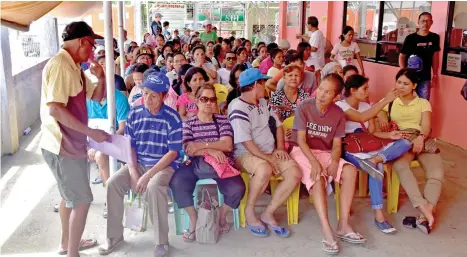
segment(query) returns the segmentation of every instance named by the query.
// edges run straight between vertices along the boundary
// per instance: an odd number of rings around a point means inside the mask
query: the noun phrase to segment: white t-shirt
[[[230,71],[225,68],[222,68],[217,71],[218,75],[217,77],[218,81],[218,83],[227,86],[229,89],[231,86],[229,82],[230,76],[231,71]]]
[[[279,69],[275,67],[272,67],[268,70],[267,75],[268,76],[273,77],[277,75],[280,71]]]
[[[353,61],[354,57],[355,54],[360,52],[360,50],[357,43],[355,42],[351,42],[350,46],[346,47],[342,46],[342,44],[340,43],[336,44],[331,52],[331,54],[335,55],[335,59],[338,61],[345,61],[346,65],[351,65]]]
[[[176,70],[174,70],[167,72],[166,75],[169,80],[170,84],[172,85],[173,82],[176,78],[177,80],[177,75],[175,71]]]
[[[361,123],[348,120],[347,120],[345,124],[345,133],[351,133],[355,132],[356,129],[361,128],[362,128]],[[348,104],[345,100],[341,100],[336,102],[336,106],[337,105],[345,112],[350,109],[356,110]],[[359,105],[357,112],[363,112],[371,108],[371,104],[370,106],[369,104],[364,102],[360,102]],[[369,122],[365,122],[364,125],[368,130]]]
[[[306,62],[307,66],[314,65],[316,70],[318,70],[325,66],[324,54],[324,50],[326,45],[326,40],[323,34],[320,30],[317,30],[313,32],[309,32],[309,34],[310,38],[309,43],[312,47],[317,48],[317,51],[313,52],[311,52],[311,54],[309,58]]]

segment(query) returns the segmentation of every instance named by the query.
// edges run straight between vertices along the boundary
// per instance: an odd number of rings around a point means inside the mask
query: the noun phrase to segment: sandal
[[[264,221],[264,220],[260,220],[264,223],[269,227],[270,227],[275,235],[279,237],[283,237],[284,238],[289,237],[290,233],[290,231],[286,228],[279,225],[277,226],[271,224]]]
[[[425,220],[417,219],[416,224],[417,228],[419,228],[422,232],[426,234],[430,234],[431,230],[431,229],[427,220]]]
[[[337,241],[330,243],[323,239],[322,241],[323,247],[322,245],[322,250],[328,254],[334,255],[339,253],[339,247],[337,243]]]
[[[230,225],[227,223],[223,224],[225,225],[220,225],[220,234],[225,234],[229,232],[230,230]]]
[[[269,236],[269,232],[263,225],[259,226],[255,226],[247,224],[246,223],[247,228],[248,228],[252,235],[259,237],[267,237]]]
[[[93,239],[82,239],[80,242],[79,249],[77,250],[81,251],[94,247],[97,245],[97,240]],[[58,253],[60,255],[67,255],[68,251],[64,249],[60,249]]]
[[[342,235],[336,234],[336,237],[342,240],[343,241],[354,244],[361,244],[366,243],[367,240],[360,234],[357,232],[349,232],[348,234]],[[359,238],[354,238],[357,237]]]
[[[185,242],[194,242],[196,239],[195,230],[193,231],[186,230],[183,235],[183,237],[182,237]]]

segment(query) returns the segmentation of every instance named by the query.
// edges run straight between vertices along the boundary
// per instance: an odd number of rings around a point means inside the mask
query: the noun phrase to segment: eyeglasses
[[[238,59],[235,57],[227,57],[226,60],[229,61],[235,61]]]
[[[95,51],[96,48],[95,43],[94,43],[88,39],[87,38],[83,38],[87,41],[88,41],[88,42],[92,47],[92,51]]]
[[[217,97],[211,97],[213,98],[205,97],[200,97],[199,100],[203,103],[211,102],[212,103],[217,103]]]

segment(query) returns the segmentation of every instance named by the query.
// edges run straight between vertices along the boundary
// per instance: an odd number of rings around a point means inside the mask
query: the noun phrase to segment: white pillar
[[[115,134],[116,128],[116,116],[115,93],[115,83],[114,74],[115,74],[113,41],[112,18],[112,1],[104,1],[104,34],[105,42],[106,64],[106,71],[105,69],[106,81],[107,104],[108,112],[108,120],[111,134]],[[111,175],[115,173],[117,169],[117,162],[115,158],[111,157],[109,159],[109,167]]]
[[[250,27],[248,15],[249,11],[249,3],[247,2],[243,5],[244,15],[244,22],[245,26],[244,29],[244,33],[243,37],[249,39],[251,39],[251,35],[249,35],[249,27]]]
[[[147,26],[147,31],[151,32],[151,25],[152,19],[151,15],[152,13],[150,11],[151,6],[148,0],[146,0],[146,7],[147,5],[146,9],[147,19],[146,18],[147,22],[146,20]],[[155,33],[157,33],[156,31]]]
[[[40,44],[40,56],[43,57],[51,57],[57,54],[59,49],[58,28],[57,23],[57,19],[52,17],[44,17],[43,20],[43,29],[40,34],[42,43],[43,42],[48,42],[46,43]]]
[[[142,19],[141,4],[141,0],[134,0],[134,24],[135,36],[134,41],[138,43],[138,44],[143,40],[142,29]]]
[[[1,26],[0,55],[0,78],[0,90],[1,120],[0,124],[1,130],[1,154],[13,154],[17,152],[19,148],[19,134],[17,121],[16,104],[15,89],[13,88],[12,77],[12,70],[10,46],[8,27]]]
[[[123,77],[125,70],[124,63],[125,59],[124,40],[124,23],[123,25],[124,17],[124,2],[119,0],[118,5],[118,20],[119,36],[119,40],[120,64],[120,73]]]
[[[194,3],[193,14],[193,30],[195,33],[198,29],[198,3],[196,2]]]

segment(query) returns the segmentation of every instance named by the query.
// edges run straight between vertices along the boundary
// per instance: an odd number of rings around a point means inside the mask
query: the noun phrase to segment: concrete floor
[[[446,177],[442,195],[439,203],[436,228],[431,235],[427,236],[418,231],[404,228],[401,223],[404,216],[416,214],[405,195],[401,195],[399,214],[388,216],[399,232],[394,235],[384,235],[374,227],[369,198],[354,198],[351,221],[355,230],[366,236],[369,242],[360,246],[339,242],[341,250],[340,256],[416,257],[437,256],[445,257],[452,256],[467,256],[467,187],[467,152],[454,146],[440,142],[446,173]],[[20,151],[13,156],[2,156],[0,188],[1,194],[0,229],[0,242],[2,255],[7,256],[43,257],[58,256],[55,252],[58,246],[60,235],[60,223],[58,214],[53,212],[53,207],[60,199],[54,179],[43,160],[38,145],[39,124],[34,124],[32,133],[22,138]],[[284,256],[326,256],[321,249],[321,241],[322,237],[319,220],[313,206],[302,199],[300,206],[300,224],[289,227],[293,233],[289,239],[282,239],[272,236],[268,238],[255,238],[244,228],[224,234],[216,245],[204,245],[183,242],[180,236],[174,235],[173,216],[169,214],[171,251],[171,256],[220,256],[224,257],[237,256],[265,256],[269,257]],[[140,233],[125,230],[126,243],[109,256],[115,257],[120,256],[152,256],[152,225],[149,225],[148,231]],[[96,238],[102,244],[105,240],[105,221],[101,215],[104,204],[105,193],[102,185],[92,185],[95,200],[91,207],[84,236]],[[329,214],[334,228],[336,224],[334,200],[329,196]],[[282,207],[277,213],[277,217],[286,225],[286,208]],[[82,256],[98,256],[97,247],[83,252]],[[265,194],[257,211],[261,211],[270,198]],[[94,168],[90,177],[94,178],[97,174]],[[417,169],[417,175],[423,174]]]

